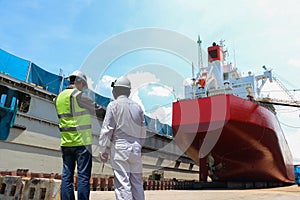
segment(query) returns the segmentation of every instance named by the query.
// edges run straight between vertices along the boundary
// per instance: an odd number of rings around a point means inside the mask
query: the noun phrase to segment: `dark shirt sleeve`
[[[89,110],[90,114],[96,116],[102,120],[104,119],[106,112],[105,108],[102,106],[101,106],[96,103],[85,94],[83,93],[79,93],[81,94],[77,95],[77,101],[79,106],[88,110]]]

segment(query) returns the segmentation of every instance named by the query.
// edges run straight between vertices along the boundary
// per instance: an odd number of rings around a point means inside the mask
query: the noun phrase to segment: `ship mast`
[[[202,52],[202,47],[201,46],[202,42],[199,35],[198,36],[198,41],[197,39],[198,47],[198,69],[200,73],[201,68],[203,68]]]
[[[192,84],[192,90],[193,94],[192,98],[195,99],[196,97],[196,79],[194,73],[194,65],[192,62],[192,79],[193,83]]]
[[[225,50],[225,40],[220,40],[220,43],[219,41],[221,48],[222,46],[223,60],[224,61],[226,61],[226,59],[228,55],[228,49],[226,48]]]

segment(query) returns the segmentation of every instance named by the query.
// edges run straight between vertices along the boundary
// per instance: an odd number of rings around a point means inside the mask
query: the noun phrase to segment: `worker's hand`
[[[102,162],[107,162],[109,154],[108,156],[108,153],[104,152],[106,153],[101,153],[100,152],[99,157]]]

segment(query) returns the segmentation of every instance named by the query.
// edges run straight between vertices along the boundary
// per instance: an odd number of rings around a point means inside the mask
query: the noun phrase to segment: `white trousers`
[[[119,200],[145,200],[144,194],[142,174],[141,146],[140,144],[136,143],[130,143],[122,141],[120,142],[116,141],[114,146],[111,150],[111,158],[112,156],[111,163],[113,168],[114,174],[114,183],[116,199]]]

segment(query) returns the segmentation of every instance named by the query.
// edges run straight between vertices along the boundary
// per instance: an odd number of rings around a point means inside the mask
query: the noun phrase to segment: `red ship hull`
[[[173,103],[173,110],[172,127],[175,140],[179,147],[199,165],[200,180],[207,181],[207,174],[215,181],[267,181],[294,182],[293,159],[285,138],[282,131],[275,114],[266,108],[255,103],[232,95],[219,95],[211,97],[179,101]]]

